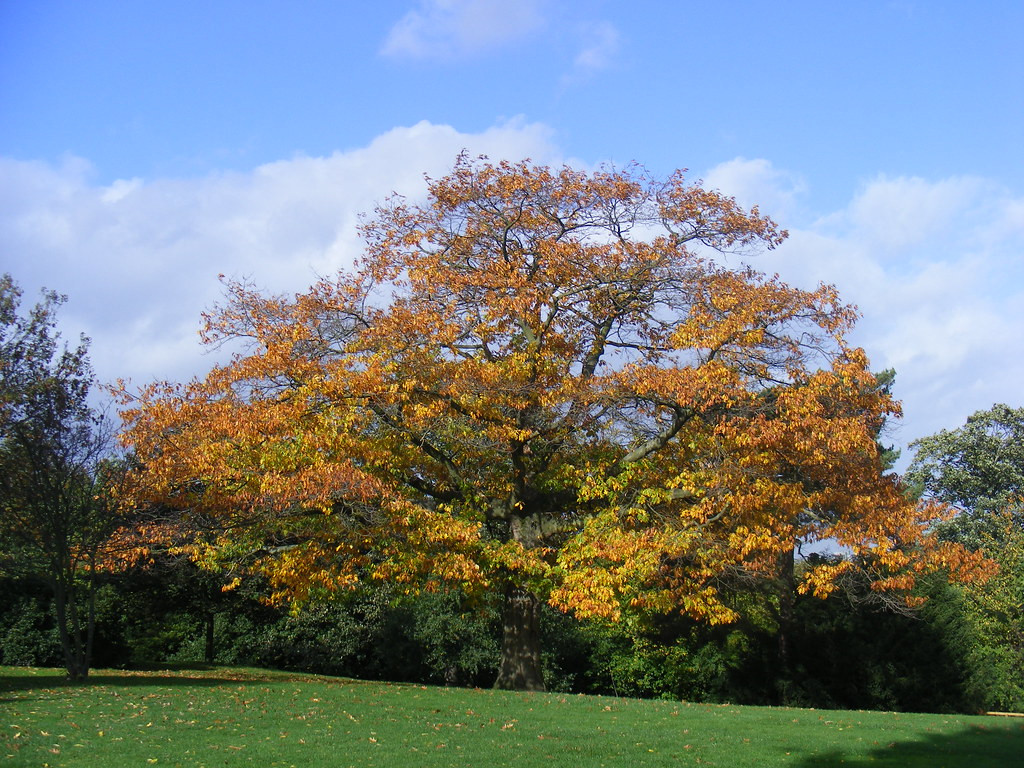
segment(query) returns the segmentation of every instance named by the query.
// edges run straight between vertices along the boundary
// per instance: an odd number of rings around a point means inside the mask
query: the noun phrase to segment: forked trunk
[[[88,636],[83,643],[81,622],[72,580],[58,578],[52,583],[58,632],[65,663],[65,668],[69,679],[76,682],[83,681],[88,677],[90,667],[91,645],[92,640],[91,633],[93,623],[90,623]],[[93,616],[91,604],[89,616],[91,622]]]
[[[534,594],[518,588],[509,588],[505,595],[503,611],[503,638],[501,660],[495,688],[511,690],[536,691],[545,691],[541,663],[540,602]]]

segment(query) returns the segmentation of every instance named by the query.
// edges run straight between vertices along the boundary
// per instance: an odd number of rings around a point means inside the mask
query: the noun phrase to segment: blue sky
[[[78,2],[0,0],[0,266],[32,293],[43,284],[69,294],[65,323],[93,337],[93,359],[102,378],[184,378],[209,366],[195,339],[200,311],[219,297],[218,273],[249,277],[273,290],[298,290],[358,255],[355,218],[392,190],[419,195],[423,173],[441,175],[459,150],[585,166],[638,161],[660,175],[679,167],[773,216],[792,232],[789,243],[753,264],[799,285],[833,282],[865,315],[856,336],[878,368],[895,366],[907,419],[893,439],[902,445],[1000,401],[1020,406],[1024,320],[1024,3],[1014,0],[720,2],[564,0],[440,0],[363,2]]]

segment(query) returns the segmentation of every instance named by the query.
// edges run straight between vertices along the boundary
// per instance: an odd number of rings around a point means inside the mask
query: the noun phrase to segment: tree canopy
[[[499,686],[540,687],[536,624],[538,600],[583,617],[617,618],[624,611],[680,611],[717,623],[735,618],[717,591],[726,571],[773,572],[779,556],[800,541],[834,539],[853,556],[801,570],[799,589],[825,597],[842,573],[859,567],[874,590],[908,590],[919,571],[947,567],[963,578],[978,570],[981,559],[928,533],[938,507],[908,503],[895,479],[883,473],[876,436],[881,423],[900,409],[870,372],[866,355],[845,341],[857,315],[828,285],[804,291],[743,265],[742,257],[780,244],[786,235],[768,218],[677,173],[662,181],[635,167],[585,171],[460,158],[449,176],[431,181],[425,205],[392,197],[364,222],[365,251],[354,267],[295,296],[265,294],[246,282],[227,282],[227,301],[205,315],[204,341],[239,350],[202,379],[124,394],[126,437],[140,458],[139,493],[182,511],[198,558],[265,573],[282,599],[304,601],[368,578],[390,579],[414,589],[446,581],[506,595],[505,640]]]
[[[914,442],[915,456],[906,474],[907,481],[923,495],[955,506],[960,513],[954,527],[963,535],[970,537],[972,531],[984,527],[995,512],[1015,507],[1019,516],[1024,503],[1024,408],[1013,408],[1004,404],[995,404],[988,410],[976,412],[968,418],[963,426],[952,430],[944,430]]]

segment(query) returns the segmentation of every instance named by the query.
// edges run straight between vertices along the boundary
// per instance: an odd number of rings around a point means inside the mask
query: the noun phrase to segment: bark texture
[[[512,587],[506,592],[503,613],[503,637],[501,661],[495,687],[501,689],[531,691],[545,691],[541,662],[540,613],[541,603],[533,593]]]

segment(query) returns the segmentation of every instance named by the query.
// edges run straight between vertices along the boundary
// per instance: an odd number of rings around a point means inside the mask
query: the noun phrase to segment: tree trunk
[[[540,613],[541,603],[533,593],[517,588],[509,588],[505,595],[503,611],[503,640],[500,666],[495,689],[541,691],[545,690],[541,664]]]
[[[97,590],[96,579],[96,566],[93,559],[89,564],[88,593],[87,597],[88,605],[86,635],[83,660],[83,679],[88,675],[92,664],[96,624],[96,594]]]
[[[87,678],[89,671],[89,661],[86,650],[83,646],[76,602],[76,595],[73,585],[73,577],[67,581],[59,577],[52,582],[58,632],[68,678],[73,681],[81,681]]]
[[[208,611],[204,618],[205,639],[204,658],[206,663],[211,664],[215,661],[215,613],[212,611]]]
[[[788,699],[789,689],[793,681],[793,670],[791,648],[791,638],[794,622],[796,588],[795,567],[795,548],[788,550],[779,556],[778,565],[778,606],[777,657],[778,669],[776,676],[779,686],[780,703],[785,704]]]

